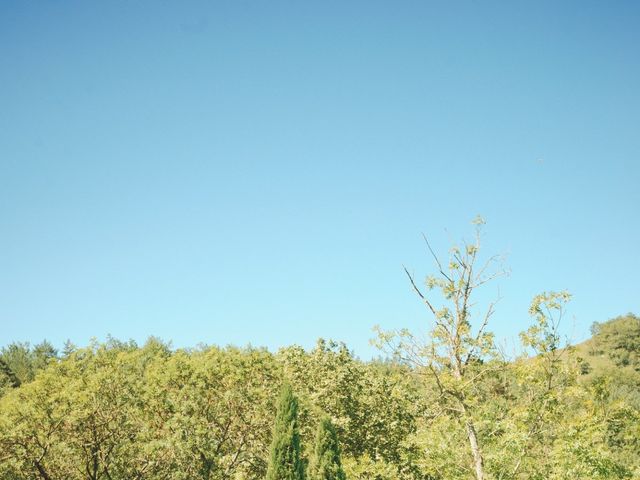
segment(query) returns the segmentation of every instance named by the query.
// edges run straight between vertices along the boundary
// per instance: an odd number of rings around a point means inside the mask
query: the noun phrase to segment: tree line
[[[175,350],[153,338],[142,346],[110,340],[56,355],[30,379],[12,380],[10,348],[2,350],[4,384],[0,407],[0,479],[120,479],[143,478],[260,479],[267,478],[270,446],[279,427],[274,426],[279,392],[286,383],[299,399],[296,415],[300,468],[312,470],[317,429],[328,420],[341,444],[342,469],[349,479],[473,479],[474,460],[468,447],[465,420],[450,399],[445,399],[427,372],[393,360],[361,362],[343,344],[321,341],[310,352],[298,347],[287,347],[274,354],[263,349],[203,347],[191,350]],[[624,343],[629,335],[623,328],[624,338],[614,341],[615,336],[594,337],[593,356],[579,357],[579,351],[564,349],[560,360],[549,355],[528,355],[503,364],[501,359],[474,363],[470,370],[480,381],[470,384],[465,399],[472,407],[474,424],[483,453],[484,467],[489,478],[631,478],[640,465],[640,365],[621,365],[619,347],[605,353],[608,343]],[[584,368],[585,362],[604,359],[612,361],[611,367]],[[453,373],[442,372],[440,381],[449,387]],[[635,321],[638,335],[640,319],[626,315],[624,322]]]

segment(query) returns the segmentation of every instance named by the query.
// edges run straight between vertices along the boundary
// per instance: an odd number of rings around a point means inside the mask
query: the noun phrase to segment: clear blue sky
[[[434,269],[419,235],[427,233],[438,250],[446,252],[448,241],[471,231],[469,222],[478,212],[487,218],[485,251],[507,253],[512,275],[485,293],[503,295],[492,329],[502,338],[512,338],[527,325],[527,303],[537,291],[568,288],[575,295],[565,332],[584,339],[591,323],[631,311],[640,312],[640,214],[640,5],[636,2],[424,2],[130,1],[6,1],[0,3],[0,346],[15,340],[87,343],[91,336],[143,339],[152,334],[186,347],[199,343],[310,346],[318,336],[345,340],[360,356],[371,356],[371,326],[423,328],[429,318],[410,290],[401,268],[406,263],[420,278]]]

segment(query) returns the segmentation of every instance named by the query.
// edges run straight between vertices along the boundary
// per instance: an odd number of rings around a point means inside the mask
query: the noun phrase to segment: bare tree
[[[426,307],[432,319],[431,329],[426,340],[422,340],[406,330],[387,332],[378,331],[378,345],[394,354],[397,359],[413,366],[415,371],[427,375],[435,384],[438,394],[432,404],[433,418],[443,415],[453,416],[464,427],[472,463],[469,467],[476,480],[486,479],[482,446],[476,427],[474,412],[476,407],[475,390],[482,378],[490,372],[503,367],[504,362],[497,360],[498,355],[493,336],[487,329],[490,319],[494,313],[497,300],[490,302],[481,310],[475,300],[476,289],[507,273],[501,266],[503,261],[500,256],[492,256],[480,264],[479,257],[483,219],[479,217],[473,221],[475,228],[475,236],[472,242],[463,241],[461,246],[452,246],[446,265],[436,255],[427,238],[423,235],[426,246],[435,262],[437,273],[427,277],[424,286],[420,285],[405,266],[404,270],[413,290]]]

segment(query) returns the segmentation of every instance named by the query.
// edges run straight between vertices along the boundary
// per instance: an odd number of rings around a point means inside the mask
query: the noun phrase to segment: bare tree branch
[[[433,315],[437,317],[437,314],[435,309],[433,306],[426,297],[422,293],[415,283],[414,279],[405,266],[403,266],[403,268],[405,272],[411,283],[414,290],[417,294],[423,301],[426,304],[433,314]]]

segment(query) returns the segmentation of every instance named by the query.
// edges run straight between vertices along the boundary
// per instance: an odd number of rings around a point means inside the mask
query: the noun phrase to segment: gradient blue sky
[[[0,8],[0,346],[16,340],[87,343],[91,336],[144,339],[152,333],[183,347],[204,343],[279,346],[295,343],[310,347],[319,336],[344,340],[364,358],[375,352],[368,345],[372,326],[424,328],[428,319],[401,272],[405,263],[420,277],[434,270],[420,237],[425,231],[439,252],[471,230],[469,221],[478,213],[486,217],[486,252],[507,253],[512,275],[489,288],[481,298],[503,295],[492,329],[502,338],[511,339],[528,324],[527,309],[531,296],[542,290],[567,288],[575,295],[564,330],[579,341],[593,322],[640,309],[639,281],[640,193],[640,4],[636,2],[574,2],[186,1],[2,1]]]

